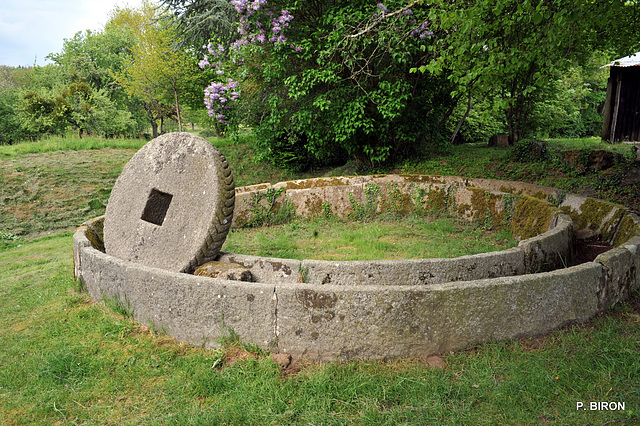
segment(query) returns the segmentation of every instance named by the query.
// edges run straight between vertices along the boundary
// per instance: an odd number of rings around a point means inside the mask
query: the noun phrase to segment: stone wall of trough
[[[354,261],[340,262],[315,260],[291,261],[299,272],[290,279],[316,284],[357,285],[393,285],[400,282],[410,285],[419,285],[507,276],[553,270],[571,263],[574,256],[574,232],[571,218],[549,202],[547,198],[554,199],[555,193],[544,187],[508,182],[509,186],[497,186],[496,181],[420,175],[382,175],[369,176],[322,178],[256,185],[237,189],[234,222],[236,227],[250,223],[259,206],[275,214],[288,203],[299,217],[311,217],[329,213],[345,219],[354,214],[354,210],[368,206],[377,213],[388,211],[403,213],[418,210],[447,210],[461,218],[493,228],[507,226],[520,241],[518,248],[450,259],[429,259],[381,261]],[[263,275],[264,261],[257,261],[251,257],[232,254],[233,261],[249,268],[256,278]],[[521,193],[511,194],[502,190],[519,188]],[[267,193],[272,197],[269,204]]]
[[[150,324],[182,341],[214,348],[229,326],[246,342],[253,342],[268,350],[319,360],[424,356],[466,347],[479,342],[546,333],[568,323],[584,321],[628,296],[629,292],[640,288],[640,219],[623,208],[586,198],[581,201],[571,196],[554,198],[562,211],[551,214],[546,232],[523,240],[513,251],[522,250],[523,268],[546,262],[543,252],[553,239],[563,241],[574,236],[569,230],[602,232],[617,246],[589,263],[545,272],[533,273],[434,283],[420,280],[419,274],[402,276],[398,265],[380,261],[370,269],[357,262],[339,262],[347,264],[330,270],[314,262],[225,254],[222,259],[250,265],[259,282],[240,282],[169,272],[118,259],[101,251],[101,217],[85,223],[74,235],[74,260],[76,277],[95,300],[118,299],[131,309],[135,318],[142,324]],[[507,187],[504,182],[490,181],[479,182],[457,178],[442,178],[440,185],[458,181],[456,195],[463,185],[485,189],[484,200],[504,205],[505,189],[540,200],[558,196],[558,192],[528,185]],[[314,194],[342,194],[350,205],[348,193],[341,185],[321,186],[310,184]],[[375,284],[359,278],[371,270],[379,277]],[[296,180],[291,191],[303,190],[306,183]],[[539,218],[524,227],[537,226],[547,221]],[[413,264],[405,269],[409,273],[420,268]],[[361,180],[363,190],[368,180],[362,178],[340,178]],[[239,187],[239,194],[253,191]],[[289,182],[286,186],[285,195],[289,196]],[[411,178],[426,181],[429,177]]]

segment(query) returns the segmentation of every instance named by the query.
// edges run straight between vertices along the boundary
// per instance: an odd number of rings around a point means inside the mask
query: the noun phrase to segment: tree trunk
[[[453,144],[456,137],[462,125],[463,125],[467,118],[471,110],[473,105],[472,102],[472,95],[473,94],[469,93],[467,108],[464,115],[463,116],[459,121],[451,137],[450,142],[452,144]]]
[[[178,121],[179,131],[182,132],[183,128],[181,119],[179,102],[178,97],[178,93],[175,86],[175,80],[174,82],[174,90],[175,105],[176,113]]]
[[[151,122],[153,138],[159,137],[158,136],[158,125],[156,121],[154,120],[151,121]]]

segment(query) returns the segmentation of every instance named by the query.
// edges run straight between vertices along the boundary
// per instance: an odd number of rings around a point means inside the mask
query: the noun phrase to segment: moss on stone
[[[459,204],[456,209],[456,215],[460,218],[467,218],[468,216],[468,212],[472,210],[471,205],[464,203],[463,204]]]
[[[294,181],[289,181],[285,182],[287,190],[308,189],[313,188],[321,188],[326,187],[348,185],[349,183],[349,178],[341,177],[332,177],[330,178],[321,178],[309,179]]]
[[[514,187],[512,186],[500,186],[499,189],[500,192],[515,194],[520,194],[522,193],[522,189],[518,190]]]
[[[499,211],[497,206],[499,199],[499,195],[481,188],[473,187],[466,187],[472,193],[471,200],[471,208],[473,212],[473,221],[482,226],[488,228],[497,228],[502,227],[504,216],[503,212]]]
[[[392,183],[386,183],[385,188],[385,193],[380,195],[380,207],[382,212],[390,212],[394,214],[402,216],[407,214],[413,210],[414,208],[410,193],[406,192],[404,183],[390,182]]]
[[[570,209],[568,213],[572,219],[576,230],[591,230],[599,233],[604,240],[609,241],[613,238],[617,227],[626,210],[624,206],[611,203],[604,201],[591,198],[587,198],[584,203],[580,206],[580,214],[575,210]]]
[[[305,198],[305,208],[307,213],[307,217],[315,217],[323,215],[323,204],[322,199],[318,196],[314,194]]]
[[[533,237],[543,233],[549,229],[553,217],[558,213],[558,209],[553,206],[548,202],[531,196],[523,195],[518,198],[516,203],[511,226],[514,237],[521,240]]]
[[[532,197],[543,200],[547,200],[548,194],[545,193],[541,191],[539,191],[535,193],[530,195]]]
[[[626,242],[632,238],[636,236],[640,236],[640,222],[634,219],[634,215],[626,214],[621,220],[619,225],[618,225],[614,240],[613,239],[612,245],[616,247]]]
[[[402,174],[398,176],[400,176],[405,182],[410,183],[427,183],[442,184],[446,184],[446,180],[441,176],[421,175],[416,175]]]
[[[427,203],[430,209],[437,210],[446,210],[448,206],[447,193],[444,187],[439,188],[429,189],[427,196]]]
[[[104,220],[104,216],[102,216],[97,218],[89,220],[80,226],[78,230],[82,230],[87,238],[95,249],[105,252],[103,237]]]

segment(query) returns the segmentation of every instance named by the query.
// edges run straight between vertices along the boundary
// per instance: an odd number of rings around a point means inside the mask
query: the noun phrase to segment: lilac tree
[[[428,19],[429,8],[414,2],[408,7],[401,0],[375,4],[365,1],[323,1],[233,0],[232,4],[237,12],[237,37],[229,46],[208,44],[200,66],[214,68],[220,77],[206,88],[205,101],[211,116],[223,123],[233,124],[244,123],[254,127],[261,153],[278,165],[292,169],[300,169],[316,164],[353,158],[360,165],[369,167],[418,152],[434,140],[439,141],[443,123],[452,108],[446,78],[408,72],[412,68],[427,64],[432,54],[427,48],[436,35]]]

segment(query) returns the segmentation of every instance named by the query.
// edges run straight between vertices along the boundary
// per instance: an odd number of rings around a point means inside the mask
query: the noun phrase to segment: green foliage
[[[378,208],[378,199],[382,190],[377,184],[367,183],[364,188],[364,203],[357,202],[353,193],[349,193],[348,197],[351,205],[352,210],[349,217],[353,220],[363,221],[370,220],[374,217]]]
[[[187,0],[161,0],[160,3],[174,12],[172,23],[182,36],[176,41],[179,47],[184,48],[194,47],[199,48],[209,42],[214,38],[221,42],[231,42],[237,31],[234,20],[235,11],[228,0],[201,0],[197,1]]]
[[[428,8],[415,6],[413,16],[396,14],[384,25],[369,27],[370,21],[378,9],[369,2],[335,2],[269,1],[266,9],[252,15],[250,19],[271,22],[264,15],[286,9],[293,13],[292,29],[286,33],[287,43],[249,45],[241,51],[242,67],[227,61],[225,70],[242,83],[242,94],[234,118],[250,124],[256,132],[261,157],[270,159],[276,166],[294,170],[303,170],[317,165],[343,163],[350,157],[362,167],[370,168],[398,158],[414,155],[425,150],[428,142],[440,142],[440,125],[452,105],[449,84],[445,78],[426,74],[409,74],[409,67],[426,63],[430,56],[420,48],[426,40],[411,36],[411,30],[427,18]],[[398,1],[388,5],[401,7],[403,3]],[[364,28],[366,33],[357,35]]]
[[[159,135],[157,121],[172,117],[178,124],[178,130],[182,131],[182,111],[181,104],[191,91],[196,71],[195,59],[187,51],[172,48],[176,29],[167,23],[167,18],[160,9],[156,8],[148,1],[144,1],[139,9],[116,9],[109,24],[126,28],[134,34],[136,42],[131,48],[131,58],[124,63],[121,71],[115,73],[116,79],[129,95],[140,100],[153,130],[153,137]]]
[[[246,226],[253,227],[267,225],[272,225],[285,223],[292,219],[295,215],[293,206],[284,195],[284,188],[269,188],[262,192],[258,192],[253,195],[249,203],[250,207],[249,209],[252,215]]]
[[[330,202],[322,202],[322,216],[326,219],[330,219],[333,215],[332,210],[332,206]]]
[[[545,159],[548,155],[546,143],[535,139],[521,139],[516,142],[513,149],[513,153],[515,160],[521,162],[540,161]]]
[[[493,112],[502,112],[511,140],[535,133],[536,127],[545,132],[544,116],[565,134],[581,135],[590,134],[597,125],[598,117],[591,111],[586,115],[576,103],[597,103],[600,97],[594,88],[573,84],[567,86],[579,64],[587,63],[593,52],[614,48],[627,53],[630,44],[638,45],[637,38],[634,42],[626,25],[636,25],[629,22],[637,12],[638,3],[621,0],[610,0],[601,2],[545,1],[535,2],[478,0],[470,3],[440,1],[433,3],[431,14],[434,26],[445,32],[444,37],[439,37],[434,47],[438,53],[434,61],[415,70],[445,74],[456,86],[454,95],[472,105],[491,99]],[[622,37],[616,38],[610,28],[625,26]],[[594,38],[595,34],[608,35]],[[607,21],[609,28],[602,28]]]
[[[7,87],[0,87],[0,145],[11,144],[15,143],[21,140],[29,138],[32,134],[23,126],[17,113],[20,103],[20,93],[18,88],[9,86]]]
[[[90,134],[105,136],[138,135],[141,131],[137,104],[127,97],[124,91],[114,80],[113,73],[119,70],[128,55],[127,49],[134,44],[130,34],[111,25],[103,32],[79,32],[71,39],[65,40],[62,52],[48,56],[55,63],[42,67],[8,70],[7,92],[0,93],[0,143],[15,142],[26,139],[37,139],[45,135],[62,135],[73,132],[79,135]],[[2,127],[11,128],[13,132],[8,132]]]
[[[510,225],[513,218],[513,215],[515,211],[515,206],[518,199],[520,195],[508,194],[504,194],[503,197],[503,222],[502,224],[504,228]],[[559,203],[555,206],[557,206],[561,203]]]
[[[531,119],[531,131],[541,137],[561,137],[574,138],[590,136],[601,136],[603,116],[598,111],[604,103],[606,96],[606,91],[609,68],[601,69],[600,67],[614,59],[610,53],[596,51],[592,53],[584,65],[574,65],[563,72],[556,75],[551,83],[549,92],[545,94],[544,99],[535,106]]]

